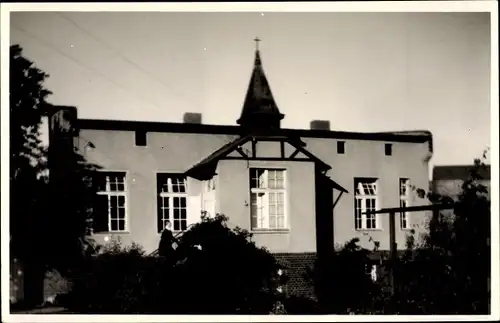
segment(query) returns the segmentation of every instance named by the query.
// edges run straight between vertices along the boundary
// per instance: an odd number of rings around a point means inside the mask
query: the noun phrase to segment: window
[[[281,169],[267,169],[251,168],[250,172],[251,204],[250,202],[251,216],[251,229],[258,229],[278,230],[287,228],[285,205],[285,170]]]
[[[135,131],[135,145],[138,146],[147,146],[147,135],[146,131]]]
[[[387,156],[391,156],[392,154],[392,144],[386,143],[385,146],[385,155]]]
[[[158,174],[157,177],[158,210],[157,219],[157,228],[158,232],[162,232],[165,227],[167,221],[171,221],[172,225],[173,231],[182,231],[187,229],[187,180],[185,176],[177,174]]]
[[[411,205],[409,205],[410,197],[410,186],[409,179],[405,178],[401,178],[399,181],[399,193],[400,207],[407,207]],[[409,216],[410,215],[406,212],[401,212],[400,215],[400,228],[403,229],[410,229]]]
[[[377,179],[369,178],[355,178],[355,226],[356,230],[371,229],[375,229],[379,228],[376,214],[362,214],[365,212],[378,209],[377,203],[378,201],[377,195],[378,191]]]
[[[125,172],[97,172],[95,178],[97,186],[96,188],[97,200],[94,206],[93,227],[93,232],[127,232],[126,203],[126,176]]]
[[[337,153],[340,154],[344,154],[345,152],[345,142],[343,141],[337,141]]]

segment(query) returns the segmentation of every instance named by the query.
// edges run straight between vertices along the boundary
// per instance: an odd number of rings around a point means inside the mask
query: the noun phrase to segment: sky
[[[472,12],[425,13],[335,12],[309,13],[287,12],[229,12],[223,13],[175,12],[13,12],[10,18],[10,44],[21,44],[25,56],[50,75],[45,84],[53,93],[49,98],[50,103],[77,106],[80,118],[180,122],[185,111],[203,113],[203,123],[212,124],[235,125],[240,113],[252,71],[256,35],[262,40],[259,44],[264,69],[280,111],[286,115],[281,127],[307,129],[312,119],[330,120],[332,130],[362,132],[408,130],[430,130],[434,137],[433,165],[471,164],[490,144],[490,72],[490,13]]]

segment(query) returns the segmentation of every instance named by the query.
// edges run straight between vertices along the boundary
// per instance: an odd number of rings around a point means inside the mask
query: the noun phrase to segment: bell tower
[[[247,131],[252,131],[259,130],[263,131],[268,130],[275,130],[280,129],[281,120],[284,118],[284,114],[280,113],[273,96],[267,79],[263,70],[259,47],[260,38],[255,38],[256,45],[254,63],[252,74],[240,117],[236,122]]]

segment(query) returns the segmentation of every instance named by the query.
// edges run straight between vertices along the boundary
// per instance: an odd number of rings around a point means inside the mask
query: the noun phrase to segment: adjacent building
[[[445,195],[457,200],[459,195],[462,191],[462,185],[469,177],[471,170],[475,167],[472,165],[443,165],[441,166],[434,166],[433,170],[432,187],[432,191],[442,195]],[[488,191],[488,197],[490,197],[491,180],[491,172],[490,165],[486,165],[478,169],[478,174],[481,178],[478,183],[486,187]]]

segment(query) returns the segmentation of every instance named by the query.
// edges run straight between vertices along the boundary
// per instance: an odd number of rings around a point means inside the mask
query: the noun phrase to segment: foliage
[[[33,63],[22,56],[22,49],[18,45],[10,46],[10,185],[10,192],[11,217],[10,226],[12,251],[15,256],[25,258],[33,249],[22,242],[33,237],[44,221],[37,215],[42,209],[46,198],[43,194],[46,190],[46,178],[42,177],[46,168],[46,150],[40,139],[40,126],[43,116],[47,113],[49,105],[45,99],[52,93],[43,87],[43,82],[49,76],[39,69],[33,66]],[[26,223],[33,224],[26,227]]]
[[[78,276],[73,282],[73,288],[69,298],[74,300],[68,304],[71,310],[88,313],[152,313],[175,314],[269,314],[279,298],[277,290],[278,283],[277,274],[278,267],[273,257],[265,249],[257,248],[251,240],[251,236],[247,231],[236,228],[232,229],[227,227],[227,218],[220,215],[214,218],[206,218],[201,222],[190,227],[179,239],[174,262],[158,257],[146,256],[142,250],[136,246],[128,249],[122,248],[119,242],[105,248],[84,266]]]
[[[482,179],[480,174],[485,165],[480,159],[476,159],[467,180],[462,184],[462,191],[454,205],[453,214],[435,211],[428,224],[428,232],[420,237],[420,241],[415,241],[413,237],[409,238],[406,255],[396,264],[397,283],[399,287],[391,311],[406,314],[486,314],[488,310],[489,297],[488,284],[490,273],[490,248],[489,244],[490,230],[490,202],[487,197],[487,188],[478,182]],[[447,196],[442,196],[434,192],[424,193],[433,203],[445,203],[450,202],[451,198]]]
[[[29,302],[41,303],[42,299],[41,291],[46,270],[55,269],[65,276],[71,267],[75,267],[79,261],[92,252],[92,240],[88,237],[91,212],[91,198],[93,194],[91,187],[87,185],[85,179],[98,166],[90,164],[76,151],[69,149],[70,161],[64,168],[68,171],[65,185],[53,184],[53,173],[49,182],[48,159],[49,152],[41,139],[40,128],[44,117],[50,116],[55,107],[46,101],[51,92],[45,88],[44,82],[49,75],[39,69],[29,60],[23,56],[22,49],[19,45],[12,45],[10,49],[10,203],[10,245],[12,257],[19,259],[26,266],[25,275],[25,288],[27,298],[37,297]]]

